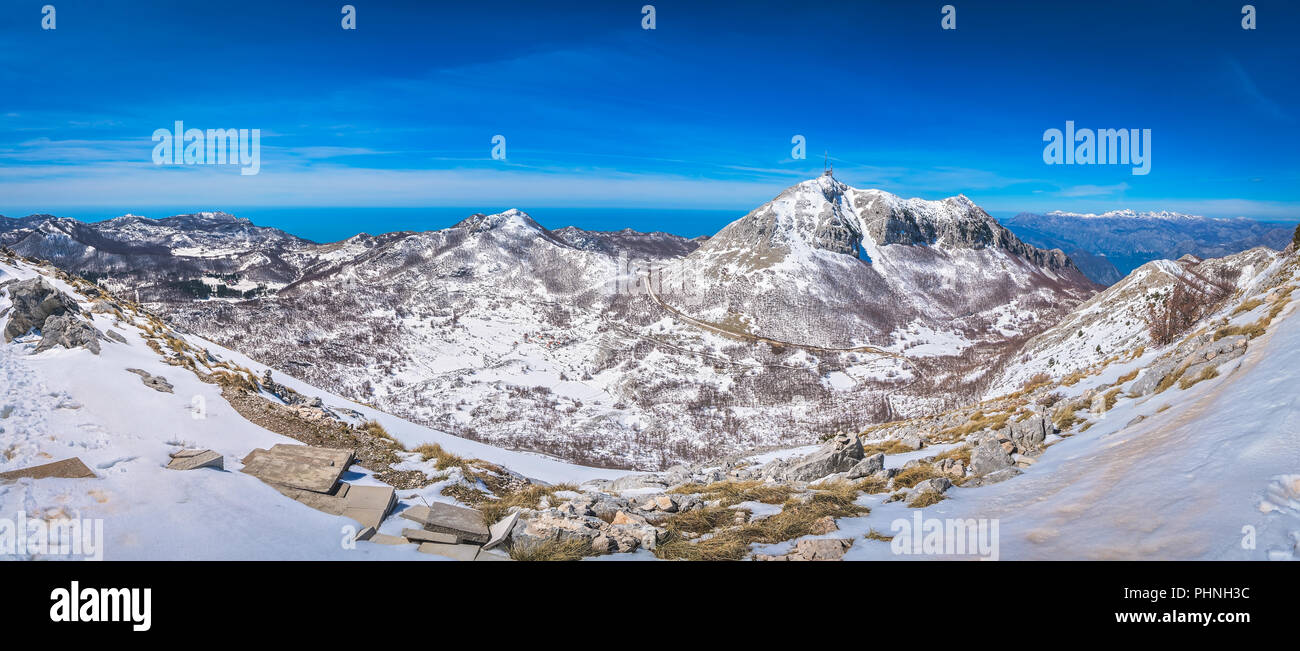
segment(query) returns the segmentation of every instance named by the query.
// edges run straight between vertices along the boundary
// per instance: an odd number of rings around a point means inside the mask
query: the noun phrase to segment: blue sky
[[[1240,2],[955,2],[957,30],[940,30],[940,2],[619,2],[384,2],[355,0],[358,30],[341,30],[341,2],[128,2],[47,0],[56,6],[57,30],[40,30],[42,2],[4,2],[0,17],[0,214],[150,215],[216,209],[272,215],[271,207],[519,208],[563,220],[565,210],[611,209],[587,227],[657,229],[656,211],[682,210],[695,230],[706,233],[821,169],[828,148],[840,181],[929,199],[964,193],[997,216],[1044,210],[1169,209],[1211,215],[1293,221],[1300,213],[1300,136],[1295,3],[1258,1],[1258,29],[1241,30]],[[1135,177],[1128,166],[1049,166],[1043,163],[1043,132],[1071,120],[1080,127],[1152,129],[1152,172]],[[261,129],[261,173],[242,177],[237,166],[154,166],[152,132],[180,119],[190,128]],[[641,5],[655,4],[657,29],[643,31]],[[507,160],[491,160],[492,136],[507,138]],[[791,159],[791,137],[806,136],[808,158]]]

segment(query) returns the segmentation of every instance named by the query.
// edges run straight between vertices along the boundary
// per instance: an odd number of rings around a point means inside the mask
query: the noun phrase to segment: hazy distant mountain
[[[1007,226],[1025,241],[1041,247],[1059,248],[1069,253],[1091,279],[1102,284],[1111,284],[1144,263],[1158,259],[1176,259],[1189,253],[1202,258],[1221,257],[1260,246],[1279,250],[1287,246],[1296,224],[1285,222],[1263,222],[1244,218],[1220,219],[1164,211],[1144,212],[1117,210],[1099,214],[1087,214],[1055,211],[1044,214],[1022,213],[1006,221]],[[1080,262],[1074,252],[1083,252],[1095,256],[1103,256],[1119,273],[1112,275],[1107,267],[1094,262]]]

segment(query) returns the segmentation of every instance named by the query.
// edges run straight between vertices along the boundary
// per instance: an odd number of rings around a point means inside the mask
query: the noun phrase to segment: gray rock
[[[174,388],[163,376],[154,376],[140,369],[128,368],[126,371],[139,375],[143,383],[148,387],[160,392],[174,393]]]
[[[765,466],[763,475],[787,481],[811,481],[836,473],[850,471],[865,455],[858,435],[839,435],[815,452],[791,463],[787,460],[777,460]]]
[[[1053,433],[1054,428],[1046,416],[1034,415],[1023,421],[1010,423],[1008,435],[1010,439],[1020,451],[1029,451],[1041,449],[1048,434]]]
[[[978,475],[986,475],[1003,469],[1012,466],[1013,460],[1010,454],[996,441],[986,440],[972,450],[971,465],[972,472]]]
[[[1018,477],[1025,472],[1013,465],[1008,468],[1003,468],[992,473],[985,474],[985,477],[976,477],[973,481],[965,483],[963,486],[989,486],[993,483],[1004,482],[1012,477]]]
[[[903,446],[913,451],[921,449],[924,445],[923,439],[917,434],[913,433],[909,433],[897,440]]]
[[[617,492],[628,490],[647,488],[661,488],[666,489],[669,485],[665,479],[657,475],[651,474],[640,474],[636,475],[628,475],[615,479],[606,486],[606,490]]]
[[[1218,366],[1244,355],[1248,346],[1248,337],[1244,335],[1233,335],[1214,341],[1193,340],[1197,347],[1189,353],[1180,354],[1181,348],[1176,350],[1170,358],[1152,365],[1145,369],[1129,388],[1130,396],[1137,397],[1153,393],[1160,383],[1171,375],[1194,377],[1205,369]]]
[[[1134,397],[1147,395],[1154,392],[1155,388],[1176,368],[1176,363],[1171,360],[1166,360],[1151,365],[1144,369],[1130,387],[1129,394]]]
[[[44,331],[46,322],[49,317],[80,313],[80,308],[73,298],[61,292],[40,277],[10,283],[7,287],[8,292],[13,303],[9,322],[4,330],[4,338],[7,342],[34,329]]]
[[[856,479],[870,476],[876,474],[884,469],[884,461],[885,455],[882,453],[878,453],[858,461],[848,472],[847,477],[850,479]]]
[[[115,330],[109,329],[105,332],[105,336],[110,340],[115,342],[129,345],[129,343],[123,335]]]
[[[952,482],[948,479],[944,477],[939,477],[926,480],[918,483],[912,489],[913,493],[918,494],[928,492],[943,493],[953,486]]]
[[[95,354],[100,354],[99,333],[93,326],[72,314],[52,315],[46,319],[41,330],[42,338],[34,352],[41,352],[59,345],[70,349],[80,347],[85,348]]]
[[[853,539],[833,538],[811,539],[800,540],[789,554],[775,556],[759,554],[755,556],[755,560],[770,561],[840,561],[853,543]]]

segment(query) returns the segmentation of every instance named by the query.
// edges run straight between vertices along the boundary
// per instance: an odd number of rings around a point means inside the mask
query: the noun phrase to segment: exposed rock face
[[[95,354],[100,354],[100,346],[99,342],[100,334],[93,326],[70,313],[66,314],[51,316],[46,319],[42,328],[42,339],[36,347],[35,352],[41,352],[60,345],[69,349],[79,347],[85,348]]]
[[[12,283],[7,286],[13,304],[10,319],[4,333],[6,343],[34,329],[44,330],[46,321],[50,316],[60,316],[70,313],[80,313],[80,308],[70,296],[61,292],[41,278],[37,277]]]
[[[1014,465],[1013,460],[1010,453],[998,442],[990,439],[983,442],[974,448],[971,459],[971,471],[978,475],[986,475]]]
[[[770,463],[762,469],[761,475],[787,481],[810,481],[822,478],[832,474],[850,471],[865,455],[859,436],[840,434],[811,455],[795,460],[779,459]]]
[[[1194,376],[1207,368],[1216,367],[1244,355],[1248,345],[1248,337],[1244,335],[1227,336],[1217,341],[1209,340],[1209,335],[1205,335],[1191,343],[1200,344],[1189,353],[1180,354],[1180,350],[1176,349],[1170,357],[1148,367],[1130,387],[1129,394],[1134,397],[1152,394],[1164,380],[1170,376]]]
[[[884,459],[885,455],[882,452],[877,454],[867,457],[857,462],[848,472],[848,479],[857,479],[870,476],[882,471],[884,468]]]
[[[1054,428],[1047,416],[1037,415],[1020,422],[1012,422],[1008,429],[1009,438],[1020,452],[1035,451],[1041,449],[1048,434],[1054,432]]]
[[[9,283],[7,288],[13,304],[9,322],[4,331],[5,342],[35,329],[41,331],[42,337],[34,352],[41,352],[60,345],[69,348],[83,347],[98,355],[100,351],[99,339],[103,336],[91,325],[77,316],[82,312],[74,298],[58,290],[41,277]]]

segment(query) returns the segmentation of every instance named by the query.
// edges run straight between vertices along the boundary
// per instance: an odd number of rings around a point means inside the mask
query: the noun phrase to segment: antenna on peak
[[[825,153],[824,166],[824,171],[823,175],[829,177],[833,176],[833,167],[829,164],[829,160],[828,149]]]

